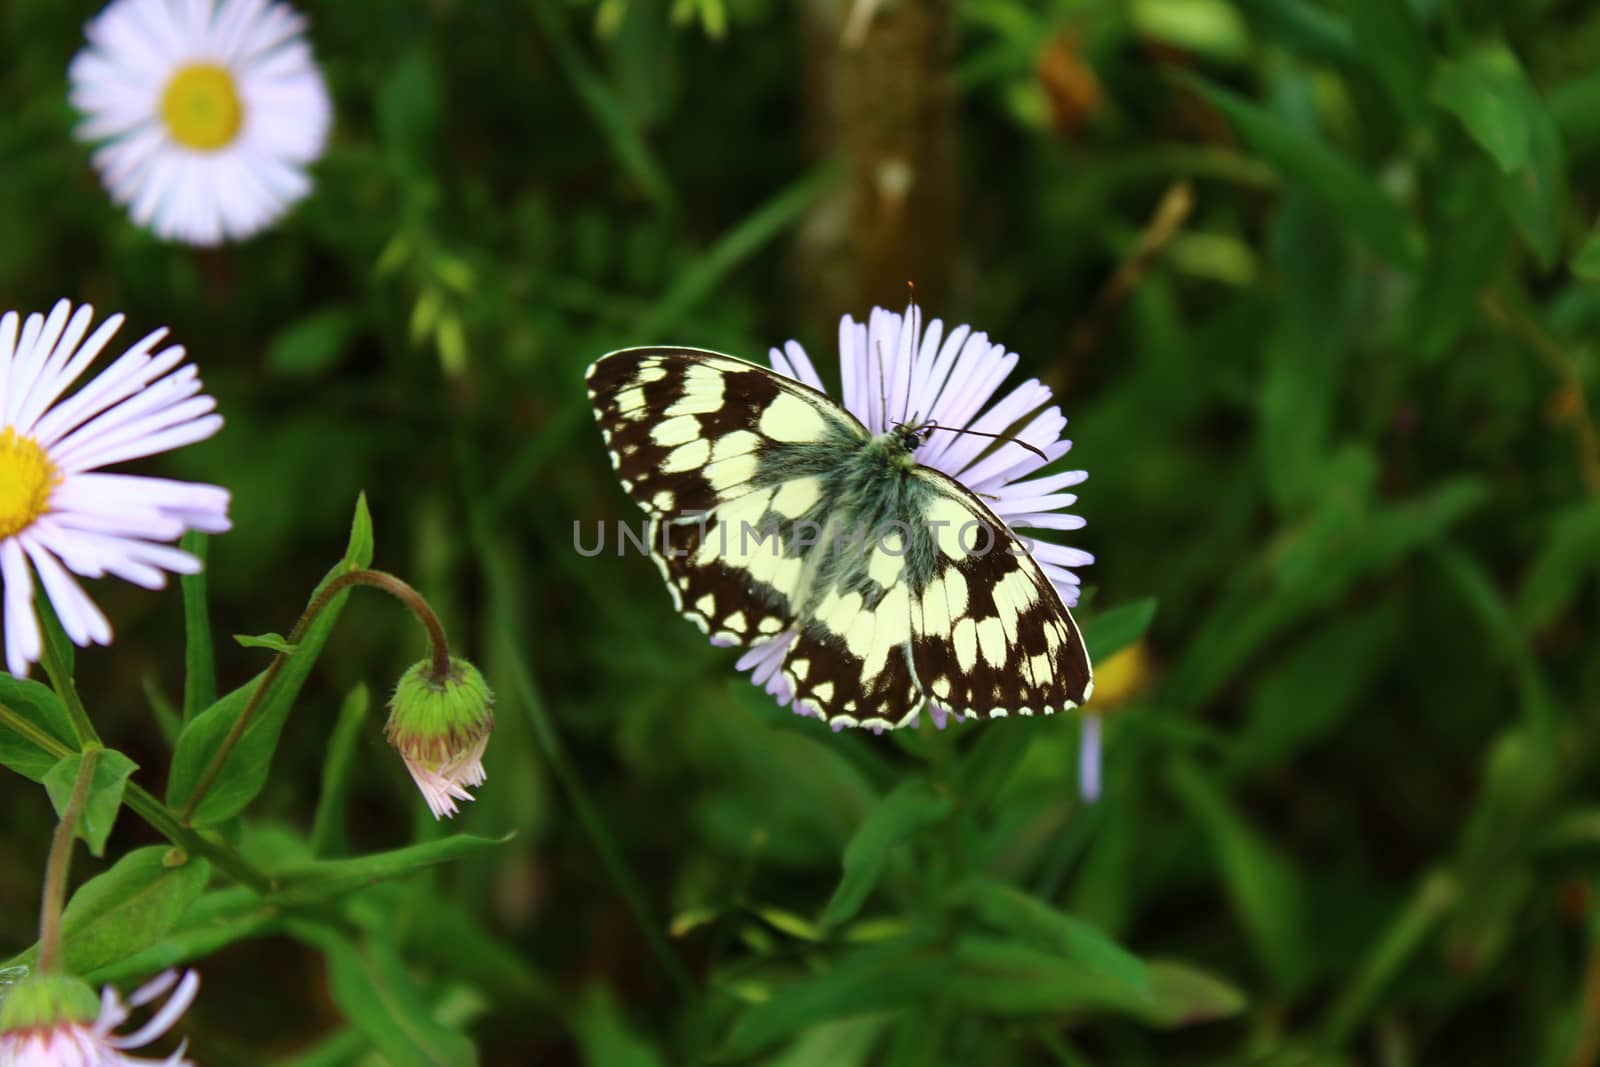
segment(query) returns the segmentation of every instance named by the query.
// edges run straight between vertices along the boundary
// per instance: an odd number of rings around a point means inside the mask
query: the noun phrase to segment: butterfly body
[[[826,395],[783,375],[731,357],[694,349],[642,348],[610,353],[589,369],[590,398],[622,485],[652,518],[651,551],[679,611],[719,642],[768,650],[796,707],[834,724],[888,728],[910,724],[925,707],[985,718],[1050,713],[1080,704],[1091,690],[1091,672],[1076,625],[1058,595],[1011,530],[958,481],[915,460],[927,428],[905,422],[875,436]]]

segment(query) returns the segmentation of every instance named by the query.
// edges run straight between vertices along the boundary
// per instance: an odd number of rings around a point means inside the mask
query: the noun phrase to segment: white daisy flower
[[[101,469],[209,438],[223,425],[181,345],[157,349],[168,330],[154,330],[84,386],[66,396],[123,323],[123,315],[114,315],[89,335],[94,309],[62,300],[47,315],[30,314],[24,322],[14,310],[0,317],[0,573],[6,670],[20,678],[41,655],[41,632],[34,606],[35,572],[67,635],[79,646],[110,643],[112,627],[72,575],[97,578],[110,574],[146,588],[162,588],[167,572],[195,573],[200,561],[168,544],[190,529],[217,533],[228,529],[229,492],[215,486],[107,472]]]
[[[136,991],[125,1004],[113,987],[104,987],[96,1015],[93,991],[75,979],[46,975],[17,988],[0,1013],[0,1067],[132,1067],[159,1063],[167,1067],[196,1067],[185,1055],[183,1046],[162,1061],[127,1055],[160,1039],[192,1004],[199,987],[199,975],[192,970],[182,973],[167,971]],[[171,994],[142,1027],[124,1037],[116,1033],[134,1011]]]
[[[134,221],[164,238],[203,246],[243,238],[264,229],[311,190],[306,169],[323,151],[332,111],[327,89],[303,35],[305,18],[276,0],[115,0],[85,27],[89,44],[75,56],[69,72],[72,102],[85,118],[77,133],[83,140],[102,143],[92,160],[115,201],[128,207]]]

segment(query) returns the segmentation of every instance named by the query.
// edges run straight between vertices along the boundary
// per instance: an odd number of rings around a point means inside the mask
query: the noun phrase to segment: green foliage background
[[[1600,458],[1592,425],[1600,247],[1588,240],[1600,177],[1600,10],[1576,0],[967,0],[901,0],[950,23],[951,52],[933,69],[954,87],[954,239],[917,281],[942,297],[927,313],[987,329],[1061,390],[1085,484],[1086,626],[1099,654],[1132,640],[1152,598],[1147,684],[1108,720],[1105,798],[1079,802],[1072,717],[888,737],[837,735],[777,710],[673,612],[648,561],[576,556],[571,524],[635,516],[608,471],[580,381],[592,358],[628,343],[681,342],[753,357],[793,336],[827,366],[836,316],[888,297],[861,289],[819,309],[799,237],[854,164],[810,124],[817,46],[789,5],[752,0],[305,3],[338,115],[314,194],[277,229],[210,253],[156,243],[110,205],[72,136],[64,73],[94,3],[10,0],[0,6],[0,307],[42,311],[62,295],[129,315],[122,342],[164,324],[188,347],[229,422],[216,439],[146,468],[230,486],[236,530],[210,543],[207,583],[221,690],[241,685],[267,661],[225,635],[286,630],[346,541],[353,501],[366,491],[379,565],[415,582],[501,695],[487,787],[454,825],[434,826],[380,732],[382,693],[424,650],[399,607],[358,591],[300,693],[262,792],[218,839],[280,882],[265,898],[213,865],[170,877],[171,920],[140,945],[83,941],[77,966],[118,982],[198,958],[206,984],[185,1025],[201,1063],[677,1064],[1465,1064],[1582,1067],[1600,1048],[1600,929],[1596,915]],[[162,796],[185,701],[184,598],[96,585],[119,636],[113,648],[78,652],[80,690],[106,741],[140,765],[131,780]],[[8,774],[0,869],[0,945],[30,945],[52,816],[46,791]],[[124,810],[102,861],[79,856],[80,880],[123,858],[128,886],[164,878],[150,821]],[[1152,211],[1184,179],[1193,210],[1152,256],[1136,255]],[[1128,261],[1144,268],[1120,304],[1097,295]],[[1099,90],[1061,102],[1060,70]]]

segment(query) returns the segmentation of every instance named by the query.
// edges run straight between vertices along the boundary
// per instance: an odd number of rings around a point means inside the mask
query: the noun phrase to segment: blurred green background
[[[487,787],[454,825],[436,828],[380,734],[382,694],[423,648],[403,610],[372,593],[355,596],[288,725],[268,788],[232,833],[247,856],[292,852],[311,822],[335,720],[358,685],[375,694],[358,738],[339,851],[365,852],[461,830],[514,840],[422,876],[361,891],[306,918],[277,908],[218,933],[186,1031],[206,1064],[403,1062],[381,1020],[394,1005],[470,1035],[488,1064],[1107,1064],[1589,1065],[1600,1052],[1600,802],[1597,798],[1600,451],[1593,423],[1600,245],[1589,240],[1600,180],[1600,8],[1574,0],[883,0],[601,0],[330,0],[302,3],[338,112],[313,195],[269,234],[213,252],[157,243],[109,203],[73,136],[64,75],[95,2],[0,2],[0,307],[42,311],[63,296],[129,315],[121,343],[163,324],[188,348],[228,421],[215,440],[141,468],[230,486],[236,530],[211,543],[209,581],[224,689],[266,662],[224,635],[286,630],[344,542],[357,493],[369,494],[381,566],[422,588],[501,695]],[[686,343],[754,358],[794,336],[829,374],[838,315],[904,305],[909,279],[928,315],[985,328],[1060,392],[1084,485],[1085,624],[1104,650],[1129,641],[1154,600],[1124,703],[1108,712],[1105,797],[1079,801],[1072,716],[891,737],[837,735],[777,709],[673,611],[648,560],[575,555],[572,523],[636,517],[611,475],[579,383],[589,361],[627,343]],[[118,641],[77,661],[88,708],[159,793],[169,750],[153,706],[182,702],[182,599],[99,583]],[[31,943],[51,816],[43,790],[8,775],[0,869],[0,944]],[[366,954],[370,989],[341,971],[330,929]],[[111,854],[160,839],[124,812]]]

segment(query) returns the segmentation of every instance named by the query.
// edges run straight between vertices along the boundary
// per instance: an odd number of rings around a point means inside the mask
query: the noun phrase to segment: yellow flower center
[[[9,538],[26,529],[48,510],[50,494],[59,479],[55,468],[43,448],[29,438],[21,437],[9,428],[0,432],[0,539]]]
[[[171,79],[162,97],[161,115],[172,138],[187,147],[201,151],[215,151],[232,142],[241,127],[243,114],[234,79],[228,70],[219,66],[201,63],[181,68]]]

